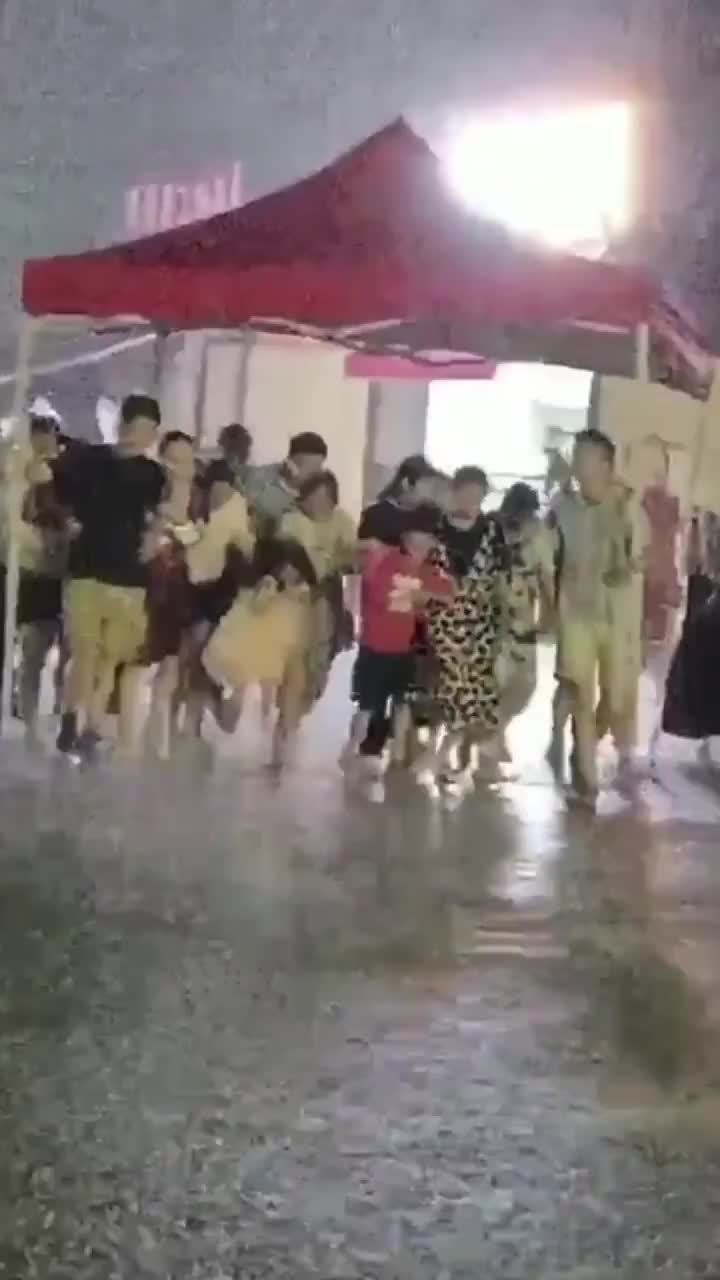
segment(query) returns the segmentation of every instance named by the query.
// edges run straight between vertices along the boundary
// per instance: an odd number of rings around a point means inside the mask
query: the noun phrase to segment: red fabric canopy
[[[77,315],[100,319],[129,315],[169,329],[239,327],[274,328],[330,337],[376,354],[419,355],[438,350],[497,360],[526,359],[578,365],[602,372],[634,374],[635,327],[663,318],[664,336],[650,351],[659,361],[653,376],[674,376],[673,320],[665,310],[659,286],[644,270],[545,251],[519,243],[505,231],[468,213],[449,191],[438,159],[402,120],[378,133],[313,176],[237,210],[179,229],[99,251],[25,263],[23,305],[33,315]]]
[[[235,211],[148,238],[85,254],[26,263],[22,299],[30,314],[76,314],[99,318],[133,314],[172,328],[243,326],[256,317],[270,317],[330,328],[444,314],[520,323],[578,320],[624,327],[645,321],[657,296],[652,280],[643,272],[567,256],[520,250],[503,231],[465,212],[448,190],[435,155],[403,122],[390,126],[315,175]]]

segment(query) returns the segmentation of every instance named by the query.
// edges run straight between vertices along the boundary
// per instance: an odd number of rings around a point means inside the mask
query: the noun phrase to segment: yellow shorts
[[[623,712],[627,699],[627,682],[625,668],[625,654],[616,629],[606,622],[564,617],[559,624],[556,667],[556,676],[573,684],[583,702],[594,706],[599,691],[610,715]]]
[[[64,614],[71,654],[78,655],[92,653],[117,666],[135,661],[138,657],[145,640],[147,627],[146,594],[143,588],[117,586],[90,579],[71,580],[65,588]]]

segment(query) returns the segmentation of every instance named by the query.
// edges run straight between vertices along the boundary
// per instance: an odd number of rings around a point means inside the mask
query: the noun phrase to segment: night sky
[[[691,293],[709,292],[703,257],[718,239],[713,191],[720,153],[711,106],[719,99],[713,40],[720,18],[713,0],[506,0],[253,0],[0,0],[0,301],[0,343],[7,341],[19,263],[24,256],[82,248],[105,237],[119,219],[123,188],[141,178],[187,173],[240,158],[245,166],[248,193],[254,195],[299,176],[401,112],[433,138],[453,111],[478,108],[545,92],[554,96],[649,92],[664,100],[666,137],[661,199],[674,205],[656,257],[673,238],[672,273]],[[678,208],[677,192],[687,191],[687,209]],[[698,305],[712,312],[714,302],[701,297]]]

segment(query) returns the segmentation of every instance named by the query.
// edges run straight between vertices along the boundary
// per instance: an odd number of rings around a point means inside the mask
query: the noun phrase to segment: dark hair
[[[199,467],[199,480],[202,486],[209,490],[215,483],[224,483],[234,488],[236,481],[236,477],[230,465],[223,459],[214,459],[204,466]]]
[[[595,428],[587,428],[575,434],[575,447],[586,445],[596,448],[603,453],[606,460],[610,466],[614,465],[616,453],[615,445],[605,433]]]
[[[411,455],[401,462],[391,480],[382,490],[378,496],[379,501],[396,498],[407,488],[415,488],[421,480],[435,477],[439,474],[423,455]]]
[[[159,452],[160,456],[164,455],[169,447],[174,444],[186,444],[194,449],[195,445],[194,439],[188,434],[179,430],[172,430],[165,434],[162,439],[159,446]]]
[[[457,469],[454,474],[452,480],[453,489],[458,489],[465,486],[475,485],[482,488],[487,492],[489,489],[489,484],[486,472],[478,466],[470,465],[464,465]]]
[[[408,535],[416,532],[435,535],[439,532],[441,516],[438,507],[431,503],[421,503],[416,507],[409,509],[403,520],[401,528],[401,539]]]
[[[306,455],[326,458],[328,453],[327,444],[319,434],[312,432],[303,432],[291,438],[289,446],[288,456],[291,458]]]
[[[160,426],[161,420],[161,413],[159,403],[155,398],[145,394],[133,393],[125,398],[121,407],[121,420],[124,425],[128,425],[138,418],[146,418],[154,422],[156,426]]]
[[[324,470],[307,479],[300,488],[298,495],[298,503],[301,505],[311,497],[320,489],[325,489],[333,505],[337,507],[339,500],[339,486],[336,476],[332,471]]]
[[[266,577],[273,577],[280,584],[282,570],[287,566],[293,567],[306,584],[312,587],[317,585],[317,577],[308,553],[300,543],[293,539],[273,538],[260,538],[257,544],[253,561],[253,576],[256,584]]]
[[[539,507],[539,497],[536,490],[529,484],[522,482],[516,482],[506,491],[500,507],[499,514],[502,521],[509,524],[515,524],[537,514]]]
[[[57,419],[49,415],[31,414],[29,418],[29,429],[30,435],[53,435],[59,438],[60,434],[60,425]]]
[[[229,451],[241,457],[243,461],[247,461],[252,448],[252,437],[248,429],[240,423],[234,422],[223,427],[218,436],[218,444],[224,452]]]

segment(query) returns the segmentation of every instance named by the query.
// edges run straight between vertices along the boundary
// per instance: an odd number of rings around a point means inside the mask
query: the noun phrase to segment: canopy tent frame
[[[4,641],[0,706],[0,736],[6,735],[12,719],[15,654],[18,628],[17,618],[20,580],[20,549],[24,479],[21,468],[29,440],[29,418],[27,403],[32,371],[32,359],[41,336],[50,332],[73,333],[106,331],[119,332],[140,331],[155,339],[153,390],[158,391],[161,381],[165,350],[171,331],[150,324],[139,317],[118,317],[100,325],[90,317],[68,316],[33,316],[23,313],[18,331],[17,360],[11,416],[14,427],[10,448],[7,496],[7,513],[8,533],[5,590]],[[640,382],[650,383],[649,325],[638,325],[636,336],[636,377]],[[367,425],[371,430],[374,400],[370,395]],[[261,331],[248,327],[242,331],[248,341]],[[248,369],[243,365],[243,381],[248,379]],[[341,338],[339,345],[346,345]]]

